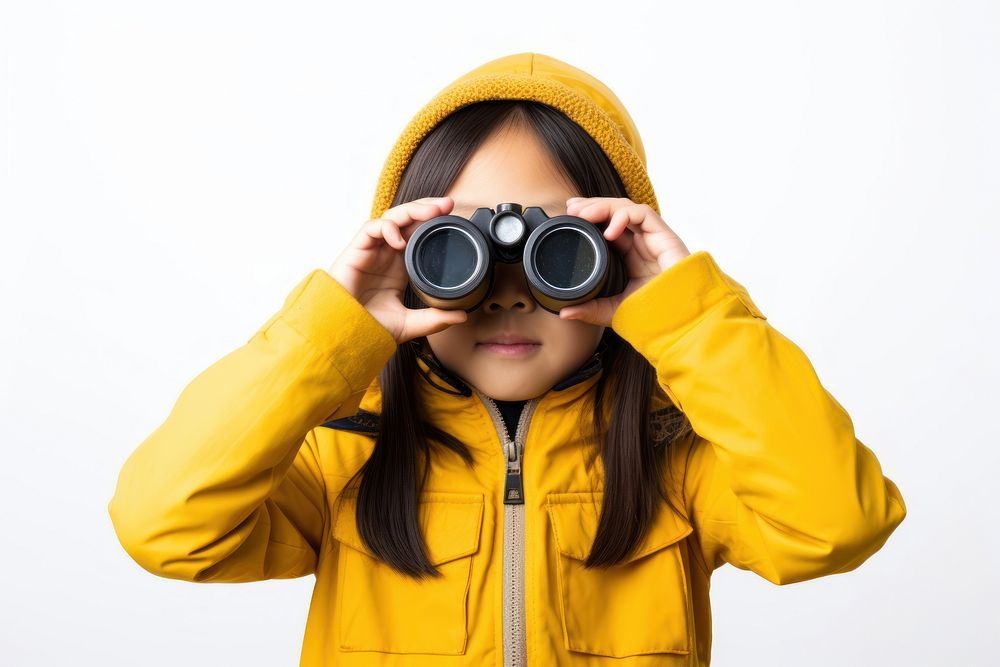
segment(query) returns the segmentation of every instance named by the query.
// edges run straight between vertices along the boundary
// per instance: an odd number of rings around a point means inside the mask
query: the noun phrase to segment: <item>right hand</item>
[[[414,223],[450,213],[455,203],[450,197],[427,197],[401,204],[385,211],[381,218],[368,221],[332,264],[328,273],[349,292],[391,333],[398,344],[465,322],[468,314],[461,310],[447,310],[435,308],[410,309],[404,306],[402,297],[409,280],[404,261],[406,243],[417,227]]]

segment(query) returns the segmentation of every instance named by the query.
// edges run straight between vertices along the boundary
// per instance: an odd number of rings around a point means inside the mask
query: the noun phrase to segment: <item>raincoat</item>
[[[280,309],[241,346],[206,369],[185,387],[166,419],[125,461],[108,508],[120,544],[139,565],[156,575],[193,582],[238,582],[316,575],[301,657],[301,665],[709,665],[711,653],[710,576],[725,562],[781,585],[854,570],[880,548],[906,515],[905,501],[871,450],[857,437],[849,414],[823,386],[803,350],[771,325],[742,285],[722,271],[709,251],[698,251],[678,261],[625,299],[614,314],[611,327],[655,367],[658,390],[648,406],[654,421],[670,403],[683,411],[694,430],[660,450],[666,459],[664,483],[676,510],[663,503],[648,533],[625,561],[608,569],[582,567],[595,535],[603,491],[603,467],[591,464],[596,443],[585,437],[593,418],[585,399],[605,370],[599,354],[543,395],[527,402],[515,433],[508,433],[496,403],[477,390],[456,392],[454,377],[421,358],[415,385],[429,421],[467,444],[475,460],[471,470],[453,453],[436,450],[420,501],[420,526],[431,561],[444,576],[414,581],[372,557],[355,525],[356,490],[344,487],[373,451],[382,403],[378,373],[397,347],[392,335],[325,270],[312,270],[291,290]],[[515,463],[520,471],[524,504],[504,503],[506,476]]]

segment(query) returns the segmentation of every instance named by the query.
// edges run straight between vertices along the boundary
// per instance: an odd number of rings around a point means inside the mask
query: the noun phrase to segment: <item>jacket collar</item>
[[[411,341],[418,353],[416,360],[419,376],[416,389],[420,402],[431,408],[425,417],[434,425],[445,430],[452,428],[455,421],[487,424],[488,414],[484,396],[457,376],[446,369],[427,347],[426,352]],[[575,371],[555,385],[538,399],[541,404],[539,413],[543,414],[552,410],[561,411],[576,403],[582,396],[590,392],[602,374],[606,343],[603,338],[594,354]],[[366,429],[370,432],[378,431],[378,419],[382,410],[382,395],[380,376],[376,376],[360,401],[358,414],[326,425],[343,425],[350,421],[351,430]],[[463,441],[472,446],[493,450],[493,441],[476,444],[474,437]],[[372,422],[368,424],[357,422],[361,417]],[[582,413],[576,417],[583,420],[586,413]]]

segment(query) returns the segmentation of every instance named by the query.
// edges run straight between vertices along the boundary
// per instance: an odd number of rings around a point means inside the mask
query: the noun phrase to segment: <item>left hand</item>
[[[638,204],[626,198],[594,197],[575,197],[567,200],[567,214],[576,216],[597,224],[609,222],[603,234],[608,243],[623,256],[628,282],[623,292],[610,297],[599,298],[560,309],[560,319],[576,320],[600,326],[610,326],[617,307],[624,299],[654,277],[667,269],[679,260],[691,254],[681,239],[670,229],[659,215],[647,204]]]

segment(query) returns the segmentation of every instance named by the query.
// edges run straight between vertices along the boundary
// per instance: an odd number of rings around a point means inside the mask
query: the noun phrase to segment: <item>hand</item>
[[[404,291],[409,281],[404,259],[406,243],[417,227],[416,223],[449,213],[455,202],[449,197],[427,197],[418,200],[407,202],[386,210],[381,218],[368,221],[338,257],[327,272],[348,291],[391,333],[398,344],[465,322],[468,314],[461,310],[446,310],[434,308],[412,309],[405,307],[402,301]]]
[[[622,301],[654,277],[667,269],[679,260],[691,254],[683,242],[651,207],[645,204],[637,204],[626,198],[592,197],[575,197],[567,200],[567,213],[598,224],[608,222],[603,234],[608,243],[623,256],[628,282],[623,292],[614,296],[595,299],[561,309],[559,315],[561,319],[577,320],[600,326],[610,326],[615,311]]]

